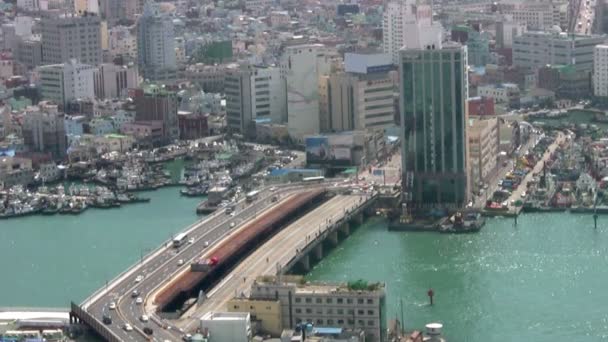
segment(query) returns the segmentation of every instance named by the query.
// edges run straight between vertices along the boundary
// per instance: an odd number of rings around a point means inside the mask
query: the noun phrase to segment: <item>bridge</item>
[[[362,211],[367,208],[375,197],[367,195],[339,195],[329,199],[327,203],[307,213],[301,212],[318,202],[318,194],[325,193],[327,183],[311,185],[298,184],[261,189],[258,201],[249,204],[242,200],[236,206],[236,214],[233,218],[221,210],[189,227],[184,231],[195,241],[176,250],[168,241],[93,294],[80,305],[72,303],[70,317],[72,322],[84,322],[107,341],[176,341],[186,332],[196,329],[197,317],[208,311],[225,310],[225,303],[236,293],[244,293],[258,275],[275,274],[285,271],[297,263],[306,265],[310,252],[314,249],[315,256],[319,256],[319,243],[326,239],[337,242],[338,231],[347,232],[348,223],[362,220]],[[271,234],[254,234],[266,237],[276,233],[269,241],[251,240],[255,245],[234,249],[227,247],[234,243],[234,237],[257,227],[270,217],[274,217],[275,221],[268,224]],[[162,309],[178,298],[185,299],[195,297],[199,290],[206,292],[205,301],[200,301],[179,318],[165,314]],[[218,254],[223,250],[232,250],[226,257],[226,265],[219,265],[209,272],[198,273],[191,271],[190,264]],[[112,318],[112,324],[103,324],[104,315]],[[135,331],[125,331],[124,326],[128,322]],[[292,202],[297,203],[297,207],[286,212]],[[143,328],[152,328],[153,334],[147,335]],[[142,322],[142,315],[147,315],[150,321]],[[114,303],[117,309],[110,309],[110,303]],[[294,221],[301,214],[305,215]]]

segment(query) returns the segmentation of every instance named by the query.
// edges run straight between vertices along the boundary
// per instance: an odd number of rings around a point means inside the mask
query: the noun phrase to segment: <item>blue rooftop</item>
[[[279,176],[291,173],[317,173],[320,171],[316,169],[298,169],[284,168],[282,169],[275,169],[270,172],[271,177],[272,176]]]
[[[336,327],[337,328],[331,327],[316,327],[313,329],[313,333],[317,335],[338,335],[342,334],[342,328]]]

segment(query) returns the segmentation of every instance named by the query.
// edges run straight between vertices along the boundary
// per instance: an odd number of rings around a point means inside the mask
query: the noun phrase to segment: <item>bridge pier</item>
[[[352,222],[357,225],[361,225],[362,224],[364,220],[363,213],[359,213],[354,215],[351,217],[351,222]]]
[[[314,256],[316,261],[318,261],[322,260],[323,256],[323,250],[322,243],[318,243],[313,249],[312,252]]]
[[[335,230],[328,233],[328,239],[333,246],[335,247],[338,245],[339,241],[338,234],[337,230]]]
[[[350,222],[346,221],[348,222],[345,222],[339,227],[338,228],[339,231],[343,233],[345,237],[350,235]]]
[[[299,262],[305,272],[309,272],[310,270],[310,257],[307,253],[300,258]]]

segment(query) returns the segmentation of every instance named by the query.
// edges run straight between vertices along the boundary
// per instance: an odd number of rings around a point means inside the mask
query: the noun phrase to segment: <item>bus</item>
[[[246,194],[246,200],[247,202],[251,202],[257,199],[259,194],[259,190],[255,190]]]
[[[305,183],[322,183],[325,179],[325,177],[323,176],[319,176],[317,177],[306,177],[301,180]]]
[[[186,233],[180,233],[174,237],[173,242],[173,246],[174,248],[178,248],[187,242],[188,236]]]

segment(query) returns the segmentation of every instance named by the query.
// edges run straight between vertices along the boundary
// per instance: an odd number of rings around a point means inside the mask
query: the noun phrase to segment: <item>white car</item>
[[[140,297],[138,297],[135,302],[138,306],[139,305],[143,303],[143,299]]]
[[[179,259],[177,263],[179,265],[177,266],[182,266],[184,264],[184,260],[183,259]]]
[[[235,222],[231,222],[230,224],[230,228],[231,228],[235,227],[236,223]]]
[[[136,284],[137,283],[141,282],[144,278],[142,275],[138,275],[135,280]]]
[[[131,325],[127,323],[124,326],[124,330],[127,331],[132,331],[133,329]]]
[[[116,308],[116,303],[114,302],[110,302],[108,308],[111,310],[115,310]]]
[[[187,241],[191,244],[193,244],[195,241],[195,239],[193,238],[191,238]]]
[[[147,322],[149,321],[149,317],[146,315],[142,315],[140,318],[141,321],[143,322]]]
[[[208,247],[209,245],[209,241],[205,241],[204,246],[204,247]]]

